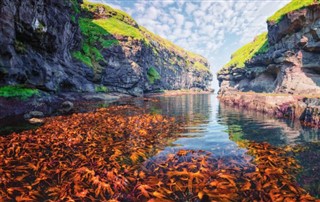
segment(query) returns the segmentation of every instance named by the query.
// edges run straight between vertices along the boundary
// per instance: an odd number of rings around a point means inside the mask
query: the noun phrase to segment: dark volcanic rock
[[[27,0],[23,1],[13,0],[4,0],[0,2],[0,64],[0,84],[23,84],[36,87],[46,91],[69,90],[93,91],[94,89],[90,81],[93,76],[93,71],[81,64],[75,63],[70,54],[71,50],[79,47],[81,40],[81,34],[78,25],[71,20],[71,15],[76,15],[73,10],[71,2],[63,0],[50,1],[40,0]]]
[[[79,27],[79,17],[88,17],[105,19],[115,16],[122,16],[122,21],[135,28],[139,28],[136,22],[128,16],[119,13],[111,8],[108,10],[104,7],[98,7],[96,12],[92,14],[84,13],[80,9],[81,0],[56,0],[52,1],[42,0],[0,0],[0,86],[22,84],[28,87],[37,88],[44,91],[57,93],[66,92],[95,92],[102,86],[107,87],[108,92],[119,92],[139,96],[146,92],[168,89],[196,88],[207,89],[212,78],[210,71],[199,71],[194,68],[196,61],[207,68],[209,63],[204,59],[196,60],[180,55],[174,50],[169,50],[159,44],[154,40],[150,40],[151,45],[146,45],[143,40],[134,40],[130,37],[120,36],[113,36],[120,44],[101,50],[105,60],[99,62],[98,69],[91,68],[73,58],[71,53],[81,49],[85,38]],[[148,71],[152,66],[162,77],[154,82],[148,82]],[[168,60],[176,60],[171,62]]]
[[[243,91],[247,91],[283,94],[299,94],[303,95],[310,94],[320,94],[320,4],[316,4],[287,14],[277,23],[268,22],[268,35],[269,49],[266,53],[254,56],[251,60],[247,62],[245,66],[240,72],[236,73],[236,68],[231,68],[227,71],[223,71],[217,75],[221,86],[221,94],[231,90],[236,92]]]

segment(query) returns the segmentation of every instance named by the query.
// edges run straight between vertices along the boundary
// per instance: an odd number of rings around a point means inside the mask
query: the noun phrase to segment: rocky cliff
[[[291,12],[287,13],[276,21],[268,21],[268,33],[263,41],[263,34],[256,38],[255,41],[246,46],[251,54],[243,64],[235,61],[236,57],[218,73],[218,78],[220,82],[220,95],[232,92],[246,92],[251,91],[259,93],[267,93],[288,94],[303,95],[320,94],[320,5],[315,1],[311,1],[310,5]],[[245,55],[243,50],[237,54]]]
[[[279,12],[287,11],[289,6],[303,4],[300,8],[281,15],[278,12],[268,22],[268,33],[264,33],[256,37],[254,41],[246,45],[233,54],[230,62],[219,71],[217,76],[220,83],[220,89],[219,96],[221,101],[231,106],[259,111],[276,117],[283,118],[299,119],[306,125],[311,126],[320,127],[320,29],[320,8],[319,1],[308,0],[304,1],[294,0]]]
[[[80,0],[58,0],[54,1],[36,0],[1,0],[0,8],[0,86],[13,85],[21,85],[25,87],[38,89],[48,92],[120,92],[133,95],[141,95],[146,92],[176,89],[188,89],[192,88],[206,90],[212,78],[207,60],[202,57],[184,50],[150,32],[136,23],[130,16],[123,12],[102,4],[95,4]]]

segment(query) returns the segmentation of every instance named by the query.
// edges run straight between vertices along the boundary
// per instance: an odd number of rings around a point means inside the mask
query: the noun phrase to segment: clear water
[[[237,157],[241,158],[247,150],[239,146],[236,140],[248,140],[256,142],[266,142],[277,147],[282,148],[288,145],[293,146],[301,146],[304,150],[294,155],[302,167],[301,171],[296,177],[298,183],[312,195],[319,198],[320,194],[320,130],[301,126],[299,122],[295,122],[288,120],[280,120],[255,112],[237,109],[222,105],[216,97],[216,95],[200,94],[196,95],[164,96],[153,98],[157,101],[155,102],[140,98],[117,102],[116,105],[129,104],[144,108],[151,113],[160,114],[176,118],[184,125],[181,137],[166,147],[154,158],[176,152],[181,149],[194,150],[202,150],[210,152],[215,156],[222,157]],[[19,128],[10,127],[10,130],[3,129],[0,134],[21,130]],[[233,133],[233,139],[229,136]]]
[[[174,146],[177,148],[205,150],[219,152],[222,154],[229,155],[228,152],[219,151],[220,149],[224,150],[231,146],[233,148],[238,146],[229,137],[229,131],[241,133],[242,138],[258,142],[267,142],[275,146],[295,145],[299,144],[320,143],[320,129],[305,127],[298,122],[294,122],[290,120],[281,120],[256,112],[234,108],[220,104],[216,96],[211,94],[198,94],[196,95],[166,96],[156,98],[159,102],[152,102],[141,100],[135,100],[130,103],[139,107],[143,107],[152,113],[158,113],[169,116],[173,116],[185,123],[186,123],[185,129],[183,134],[190,137],[179,139],[174,143],[180,146]]]
[[[163,150],[159,155],[165,155],[181,149],[202,150],[208,151],[220,157],[239,156],[247,151],[246,149],[240,148],[235,141],[231,140],[229,133],[235,134],[243,140],[248,140],[256,142],[267,142],[274,146],[282,148],[288,145],[293,146],[299,146],[306,148],[304,152],[296,153],[295,157],[303,168],[297,177],[299,184],[314,196],[320,197],[320,165],[319,161],[320,155],[320,130],[301,126],[299,122],[295,122],[288,120],[279,120],[263,114],[246,110],[237,109],[220,104],[215,95],[200,94],[202,95],[187,95],[163,97],[157,97],[158,102],[152,102],[139,99],[131,101],[131,104],[144,108],[153,113],[159,113],[164,115],[173,116],[185,124],[184,130],[182,134],[184,137],[177,140]]]

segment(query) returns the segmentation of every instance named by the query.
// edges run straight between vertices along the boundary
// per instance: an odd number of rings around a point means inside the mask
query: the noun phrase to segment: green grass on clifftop
[[[0,97],[9,98],[17,98],[23,100],[25,100],[35,95],[38,95],[39,93],[40,92],[36,89],[33,89],[27,88],[20,86],[2,86],[4,87],[0,87]]]
[[[199,71],[209,71],[209,68],[203,64],[199,62],[196,62],[194,65],[195,69],[197,69]]]
[[[279,10],[272,16],[268,18],[269,23],[270,22],[274,22],[276,23],[280,21],[283,17],[285,15],[290,12],[301,9],[305,7],[313,4],[318,3],[320,2],[320,0],[293,0],[285,6]]]
[[[144,39],[144,36],[141,34],[140,30],[126,23],[115,18],[109,18],[107,19],[102,19],[92,20],[94,21],[92,22],[101,27],[113,35],[127,36],[139,40]]]
[[[82,6],[81,4],[81,8],[85,10],[90,12],[95,13],[100,10],[99,9],[99,8],[103,8],[106,15],[110,18],[114,18],[116,19],[132,25],[137,24],[133,18],[129,15],[123,11],[118,9],[115,9],[105,4],[99,3],[94,3],[87,1],[89,0],[84,0]]]
[[[82,33],[85,37],[83,41],[82,48],[82,49],[73,53],[73,57],[74,57],[90,67],[94,67],[94,65],[98,62],[103,60],[103,57],[101,51],[103,48],[107,48],[113,45],[119,44],[118,43],[118,41],[112,38],[108,40],[108,36],[111,36],[111,34],[101,27],[93,22],[93,20],[86,18],[80,18],[79,21],[80,28]]]
[[[131,16],[120,10],[114,9],[107,5],[99,3],[94,3],[84,0],[84,1],[80,8],[82,16],[79,20],[79,24],[84,38],[81,50],[73,52],[73,57],[79,60],[88,66],[92,67],[95,69],[99,69],[99,62],[104,59],[102,53],[103,49],[108,48],[111,46],[120,44],[122,41],[126,41],[125,37],[129,37],[132,40],[138,40],[143,42],[147,46],[153,49],[154,53],[158,54],[158,52],[171,52],[176,63],[178,63],[179,58],[184,58],[186,63],[193,63],[196,70],[201,71],[210,71],[208,67],[205,66],[206,62],[206,58],[191,52],[187,51],[167,40],[149,31],[143,27],[138,25]]]
[[[230,62],[227,63],[223,68],[223,69],[231,67],[241,68],[245,67],[245,62],[249,61],[253,56],[267,52],[268,50],[267,32],[266,32],[259,35],[255,38],[253,42],[251,42],[245,45],[232,54]]]

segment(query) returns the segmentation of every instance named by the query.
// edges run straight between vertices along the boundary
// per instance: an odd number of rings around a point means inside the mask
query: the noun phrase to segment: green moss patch
[[[139,40],[144,39],[144,37],[141,33],[140,30],[133,26],[126,23],[115,18],[111,18],[107,19],[102,19],[94,20],[93,22],[97,25],[98,25],[113,35],[128,36]]]
[[[100,61],[104,60],[101,50],[104,48],[108,48],[119,43],[117,40],[113,39],[108,39],[111,37],[110,33],[103,28],[93,22],[93,20],[86,18],[80,18],[79,21],[80,28],[83,35],[84,35],[84,39],[82,47],[83,48],[79,51],[73,52],[73,56],[88,66],[93,67],[94,69],[94,64],[98,63]]]
[[[76,14],[79,14],[80,12],[80,6],[77,0],[70,0],[72,4],[72,8]]]
[[[232,67],[241,68],[245,67],[245,62],[249,61],[252,57],[259,54],[264,53],[268,51],[268,43],[267,32],[264,33],[259,35],[255,38],[253,42],[247,44],[241,48],[236,51],[236,52],[232,54],[231,61],[226,64],[223,68],[223,69]]]
[[[108,88],[107,87],[102,85],[99,85],[95,87],[95,91],[98,93],[107,93],[108,92]]]
[[[208,67],[204,65],[204,64],[199,62],[195,62],[194,66],[196,70],[201,71],[209,71]]]
[[[23,100],[25,100],[33,96],[38,95],[39,95],[39,91],[37,89],[33,89],[27,88],[20,86],[2,86],[4,87],[0,87],[0,97],[9,98],[17,98]]]
[[[286,14],[291,12],[297,10],[304,8],[313,4],[318,3],[320,2],[320,0],[292,0],[292,1],[282,8],[275,13],[275,14],[268,18],[269,23],[270,22],[274,22],[276,23],[280,21]]]
[[[153,67],[149,68],[149,69],[147,73],[147,77],[150,84],[154,84],[156,80],[160,80],[161,78],[161,77],[157,70]]]

